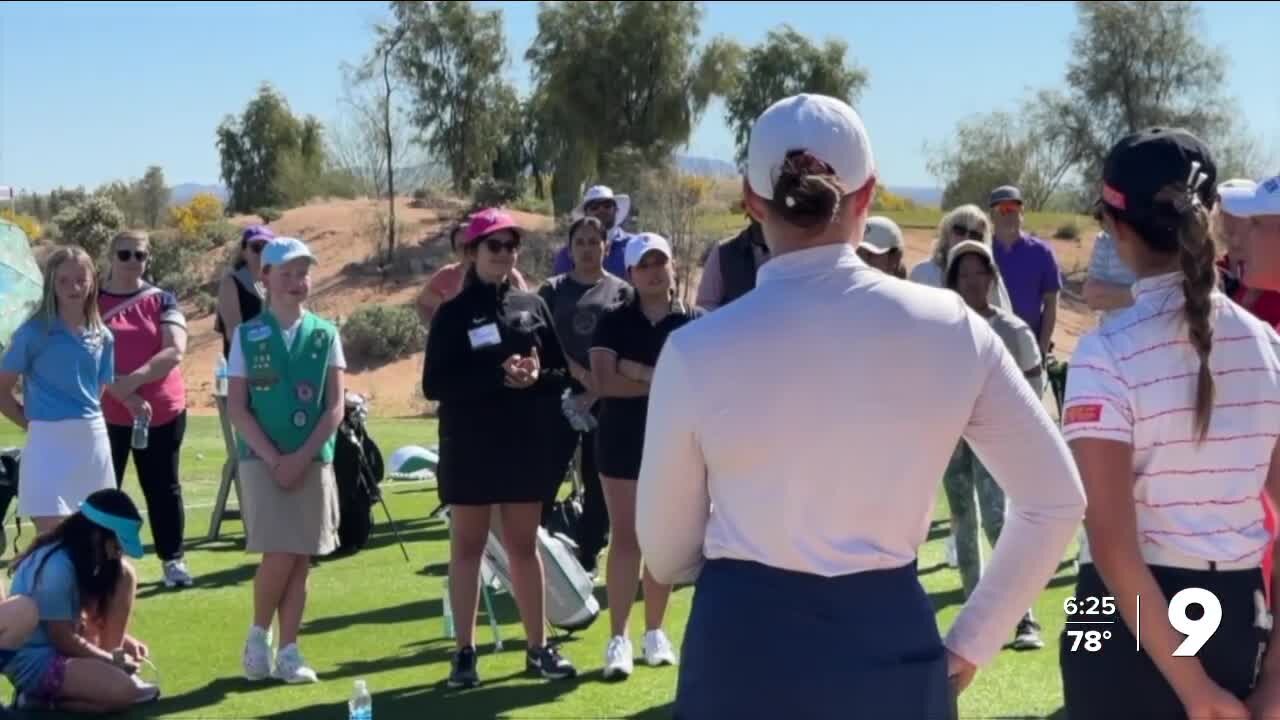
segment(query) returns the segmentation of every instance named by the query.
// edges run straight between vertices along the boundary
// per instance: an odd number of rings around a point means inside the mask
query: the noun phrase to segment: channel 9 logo
[[[1186,588],[1175,594],[1169,601],[1167,617],[1171,627],[1186,637],[1171,655],[1178,657],[1194,657],[1213,636],[1221,624],[1223,612],[1221,603],[1214,593],[1202,588]],[[1102,649],[1103,643],[1113,638],[1114,633],[1105,627],[1122,623],[1114,596],[1101,597],[1067,598],[1064,602],[1064,612],[1068,617],[1066,635],[1070,643],[1069,652],[1097,652]],[[1134,634],[1136,651],[1142,651],[1141,596],[1136,596],[1133,601],[1135,622]],[[1203,609],[1198,618],[1191,618],[1189,611],[1193,605]]]

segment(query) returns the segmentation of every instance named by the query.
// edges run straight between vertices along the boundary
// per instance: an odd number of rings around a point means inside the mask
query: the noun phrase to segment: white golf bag
[[[543,564],[545,579],[545,614],[550,625],[571,633],[589,627],[600,614],[600,607],[593,593],[595,583],[583,568],[573,550],[561,539],[548,533],[545,528],[539,527],[537,541]],[[495,511],[482,562],[482,579],[487,584],[497,584],[512,594],[509,560],[500,539],[500,529]]]

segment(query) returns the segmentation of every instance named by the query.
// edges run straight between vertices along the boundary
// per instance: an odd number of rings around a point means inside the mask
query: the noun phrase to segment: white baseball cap
[[[778,101],[757,118],[750,134],[747,158],[747,179],[753,192],[763,198],[773,199],[773,188],[789,152],[803,149],[833,168],[838,179],[848,194],[860,189],[875,175],[875,165],[868,135],[860,117],[847,103],[832,97],[814,94],[800,94]]]
[[[624,258],[625,266],[628,270],[640,263],[644,256],[651,251],[655,251],[664,255],[669,261],[672,257],[672,252],[669,242],[663,237],[655,233],[647,232],[632,236],[625,249]]]
[[[282,265],[298,258],[308,258],[312,263],[316,262],[316,258],[306,244],[298,238],[283,236],[278,236],[270,240],[263,250],[261,258],[262,267],[277,265]]]
[[[903,236],[900,227],[890,219],[882,216],[874,216],[867,219],[864,234],[858,247],[878,256],[896,249],[902,251],[904,244]]]
[[[1219,187],[1220,200],[1223,211],[1236,217],[1248,217],[1272,215],[1280,215],[1280,176],[1276,176],[1256,184],[1252,187],[1245,185],[1233,187]]]

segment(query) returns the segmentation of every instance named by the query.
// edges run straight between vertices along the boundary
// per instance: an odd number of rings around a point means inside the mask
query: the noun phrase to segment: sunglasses
[[[266,242],[256,242],[248,244],[248,248],[254,253],[257,254],[261,254],[265,248],[267,244]]]
[[[982,230],[971,229],[959,223],[952,225],[951,229],[954,234],[971,240],[980,241],[984,240],[985,234]]]
[[[116,254],[117,259],[122,262],[127,262],[134,258],[140,263],[148,261],[149,253],[146,251],[140,251],[118,250]]]
[[[584,206],[584,211],[589,213],[604,208],[616,209],[617,206],[615,201],[609,200],[605,200],[601,201],[592,201]]]
[[[998,214],[1006,216],[1021,213],[1022,207],[1019,203],[1012,201],[1005,201],[997,204],[994,208]]]
[[[496,254],[504,250],[514,253],[520,249],[521,243],[519,239],[515,239],[504,242],[496,238],[491,237],[484,240],[485,245],[490,252]]]

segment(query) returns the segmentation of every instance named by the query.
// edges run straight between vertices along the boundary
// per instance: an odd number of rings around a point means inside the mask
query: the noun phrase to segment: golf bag
[[[340,518],[339,527],[339,553],[350,554],[362,549],[369,539],[373,523],[373,505],[381,500],[380,486],[385,471],[382,453],[368,433],[366,425],[367,411],[363,398],[349,394],[346,400],[343,419],[336,433],[333,464],[339,499]]]
[[[11,449],[0,450],[0,555],[3,554],[7,540],[5,527],[10,507],[17,495],[19,486],[19,479],[20,449],[13,448]]]
[[[600,607],[593,593],[595,584],[577,559],[576,551],[560,538],[552,536],[544,527],[538,527],[537,543],[544,567],[545,587],[545,615],[552,626],[570,633],[588,628],[600,614]],[[509,592],[513,594],[508,557],[500,540],[501,528],[491,525],[482,561],[483,575],[494,579]]]

